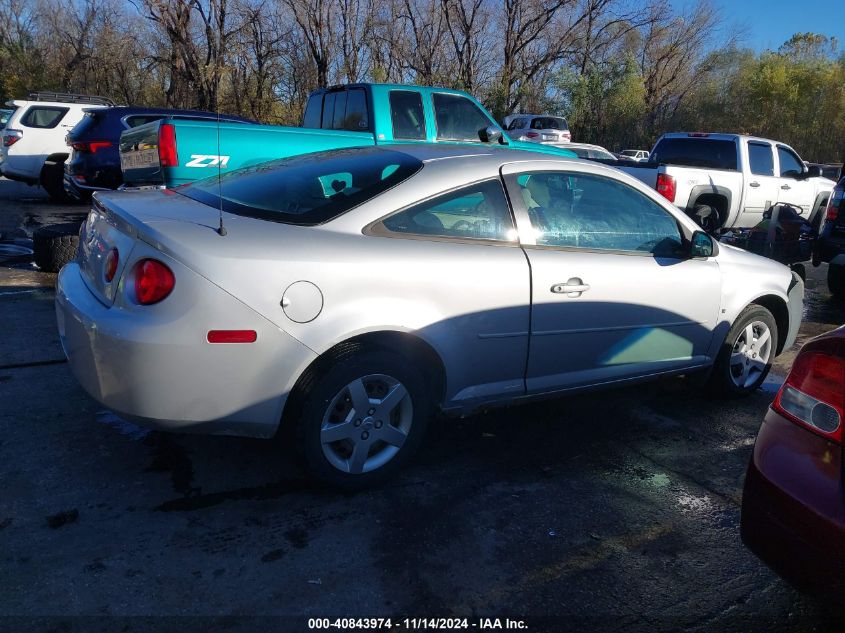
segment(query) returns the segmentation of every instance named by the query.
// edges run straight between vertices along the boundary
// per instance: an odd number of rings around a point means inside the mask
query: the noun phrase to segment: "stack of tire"
[[[76,259],[77,252],[79,245],[79,234],[81,222],[42,226],[33,231],[33,250],[34,260],[39,269],[46,272],[57,272],[66,264]]]

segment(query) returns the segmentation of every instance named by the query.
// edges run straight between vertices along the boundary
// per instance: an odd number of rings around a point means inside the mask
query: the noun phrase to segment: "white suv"
[[[3,141],[0,150],[0,172],[7,178],[33,185],[41,184],[53,200],[65,199],[63,180],[64,163],[69,155],[65,140],[66,135],[82,118],[86,110],[113,106],[114,102],[101,97],[56,93],[31,93],[27,100],[13,100],[6,103],[16,109],[10,117],[3,132]]]

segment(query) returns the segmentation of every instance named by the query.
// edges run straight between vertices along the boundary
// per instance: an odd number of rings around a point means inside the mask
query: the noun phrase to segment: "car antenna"
[[[219,224],[216,232],[221,236],[227,236],[227,231],[223,222],[223,209],[222,186],[221,177],[222,179],[222,162],[220,140],[220,123],[219,100],[219,96],[215,94],[215,107],[217,118],[217,124],[216,128],[217,134],[217,148],[218,152],[217,157],[218,182]]]

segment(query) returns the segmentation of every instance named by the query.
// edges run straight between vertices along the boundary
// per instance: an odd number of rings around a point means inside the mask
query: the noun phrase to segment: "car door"
[[[745,170],[745,188],[742,215],[739,225],[745,227],[753,227],[759,223],[765,210],[778,201],[780,193],[781,179],[775,172],[774,148],[771,144],[763,141],[747,141],[747,170]]]
[[[604,171],[593,171],[585,167],[551,170],[536,162],[536,168],[523,164],[505,165],[503,172],[518,223],[521,241],[531,267],[532,281],[531,335],[525,385],[530,393],[608,382],[708,364],[708,352],[720,311],[721,275],[715,258],[697,259],[686,257],[680,224],[668,209],[644,192]]]
[[[802,178],[806,168],[798,156],[789,147],[778,144],[777,148],[780,182],[778,202],[789,204],[802,209],[804,218],[808,218],[814,203],[814,187],[813,183]]]
[[[390,303],[413,305],[422,296],[429,305],[436,305],[443,317],[417,332],[438,351],[447,369],[446,401],[455,404],[481,399],[518,396],[524,394],[524,375],[528,348],[530,300],[530,275],[527,262],[518,242],[512,217],[500,178],[496,176],[433,197],[404,209],[377,222],[365,231],[372,236],[396,238],[396,243],[378,248],[390,261],[385,274],[391,279],[382,287],[397,286],[390,293]]]

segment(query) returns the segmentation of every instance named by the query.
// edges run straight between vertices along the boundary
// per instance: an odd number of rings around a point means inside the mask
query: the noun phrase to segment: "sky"
[[[775,50],[796,32],[811,32],[840,37],[838,51],[845,51],[845,2],[837,0],[711,0],[715,9],[721,12],[721,16],[727,25],[734,24],[744,29],[744,36],[738,43],[741,48],[751,48],[758,52],[767,49]],[[672,4],[679,9],[691,4],[691,0],[671,0]]]

